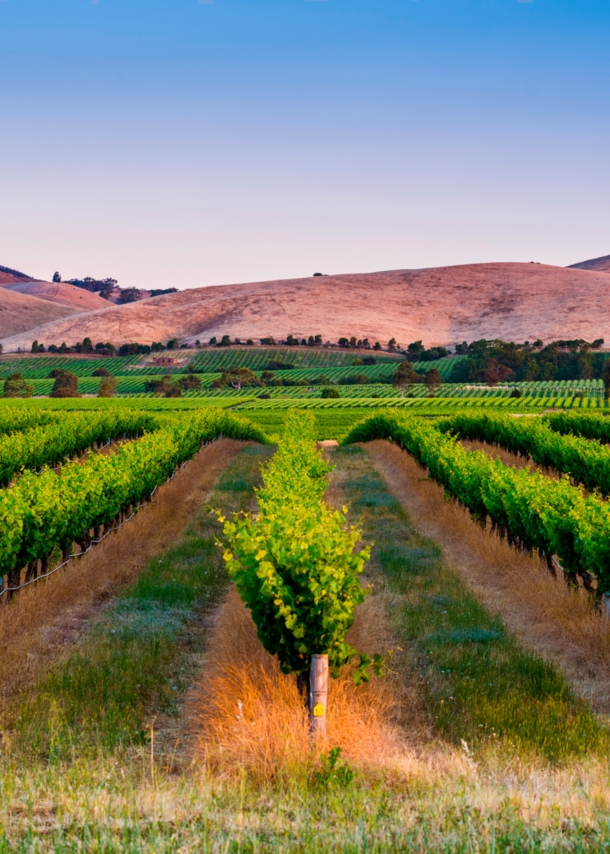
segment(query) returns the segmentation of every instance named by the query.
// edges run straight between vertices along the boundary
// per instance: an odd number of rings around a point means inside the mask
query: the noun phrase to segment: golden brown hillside
[[[4,338],[5,352],[29,346],[34,337],[44,343],[75,343],[85,336],[118,344],[133,341],[147,343],[177,337],[182,341],[191,342],[225,334],[243,339],[274,336],[322,334],[324,340],[336,341],[340,336],[355,336],[385,343],[394,336],[401,345],[421,338],[427,346],[451,344],[483,337],[516,340],[575,338],[610,340],[610,273],[523,263],[492,263],[450,267],[340,275],[191,289],[137,303],[111,307],[51,323],[27,333]]]
[[[17,283],[20,282],[28,282],[33,280],[30,276],[8,267],[0,266],[0,285]]]
[[[64,305],[59,305],[36,297],[18,293],[4,287],[0,287],[0,334],[2,338],[20,333],[24,333],[43,324],[72,316],[76,313],[74,309]]]
[[[108,302],[102,299],[99,295],[67,283],[58,283],[42,281],[35,281],[25,282],[21,281],[13,283],[0,283],[3,288],[16,292],[32,296],[81,311],[89,311],[107,308]]]

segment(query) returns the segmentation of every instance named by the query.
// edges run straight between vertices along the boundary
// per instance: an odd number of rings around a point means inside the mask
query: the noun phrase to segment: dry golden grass
[[[245,769],[256,776],[269,778],[300,765],[306,765],[328,747],[341,747],[342,754],[349,762],[361,767],[372,768],[399,766],[405,750],[404,737],[395,722],[398,715],[396,696],[388,682],[373,678],[369,684],[356,687],[346,667],[338,680],[330,680],[326,743],[319,743],[312,754],[306,709],[294,676],[282,674],[276,659],[266,653],[259,641],[249,612],[241,601],[235,589],[231,588],[218,612],[210,637],[204,678],[190,699],[190,712],[198,747],[198,755],[214,773],[233,775]]]
[[[0,647],[3,651],[0,661],[0,714],[4,715],[13,703],[17,694],[31,686],[47,667],[76,643],[81,636],[88,620],[120,589],[134,580],[150,558],[177,540],[193,515],[205,500],[221,472],[243,447],[243,443],[224,439],[205,448],[175,475],[173,480],[159,488],[153,502],[140,510],[134,518],[117,532],[112,534],[78,561],[74,561],[51,577],[21,591],[10,604],[0,607]]]
[[[443,489],[427,477],[411,456],[385,440],[368,443],[367,449],[374,463],[395,496],[404,506],[418,529],[441,544],[446,557],[490,610],[499,615],[525,646],[560,666],[577,694],[590,702],[596,712],[610,713],[610,626],[595,610],[591,598],[582,590],[570,590],[562,579],[554,580],[537,558],[518,551],[487,529],[481,528],[461,505],[444,497]]]

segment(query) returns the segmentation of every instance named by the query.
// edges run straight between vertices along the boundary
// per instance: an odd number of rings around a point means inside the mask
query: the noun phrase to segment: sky
[[[561,266],[610,253],[610,2],[599,0],[212,0],[0,0],[0,263],[38,277],[115,277],[123,287],[189,287],[307,276],[496,261],[537,261]]]

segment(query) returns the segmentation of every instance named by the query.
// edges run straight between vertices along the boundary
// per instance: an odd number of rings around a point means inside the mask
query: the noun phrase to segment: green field
[[[0,400],[4,487],[0,489],[0,552],[4,590],[24,583],[62,558],[68,538],[74,557],[66,566],[0,605],[0,689],[0,851],[37,852],[308,852],[589,852],[610,848],[610,709],[605,704],[610,662],[608,626],[596,604],[610,584],[607,500],[610,489],[610,454],[600,385],[584,385],[581,399],[569,385],[527,384],[527,397],[511,398],[499,387],[483,397],[301,399],[281,396],[265,401],[240,395]],[[231,583],[218,542],[224,537],[210,507],[224,514],[253,509],[262,466],[272,459],[291,412],[313,414],[315,438],[341,440],[341,447],[329,450],[332,505],[349,507],[349,521],[372,548],[364,580],[373,592],[357,614],[356,648],[388,654],[385,677],[356,688],[347,670],[330,684],[328,740],[313,748],[307,732],[293,729],[304,710],[291,676],[282,676],[262,655],[250,614],[227,596]],[[308,467],[294,473],[288,464],[289,494],[270,510],[286,516],[274,536],[289,544],[292,561],[318,542],[291,528],[295,505],[303,499]],[[472,453],[461,441],[475,437],[533,458],[567,476],[515,468],[512,456],[493,462],[490,451]],[[561,402],[571,413],[544,415],[551,401]],[[556,562],[554,578],[538,555],[547,551]],[[283,544],[272,560],[284,567]],[[107,537],[109,546],[91,544],[91,538]],[[586,661],[586,692],[579,678]],[[249,442],[222,442],[221,435]]]

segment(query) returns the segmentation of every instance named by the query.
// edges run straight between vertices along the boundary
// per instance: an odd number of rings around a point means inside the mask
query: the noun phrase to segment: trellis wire
[[[139,510],[151,503],[154,496],[158,488],[158,484],[153,490],[148,500],[138,505],[138,506],[128,518],[123,520],[119,525],[114,525],[99,538],[96,540],[92,540],[86,550],[76,553],[70,555],[67,560],[58,565],[48,572],[21,584],[16,587],[3,587],[0,591],[0,599],[5,593],[12,592],[16,592],[32,584],[48,577],[67,565],[72,559],[82,557],[88,553],[93,546],[99,544],[110,534],[119,530],[136,515]],[[187,460],[178,464],[169,478],[164,482],[166,484],[172,481],[178,471],[185,467],[192,460]],[[213,439],[203,443],[200,448],[200,451],[217,439]],[[221,439],[222,435],[216,438]]]

